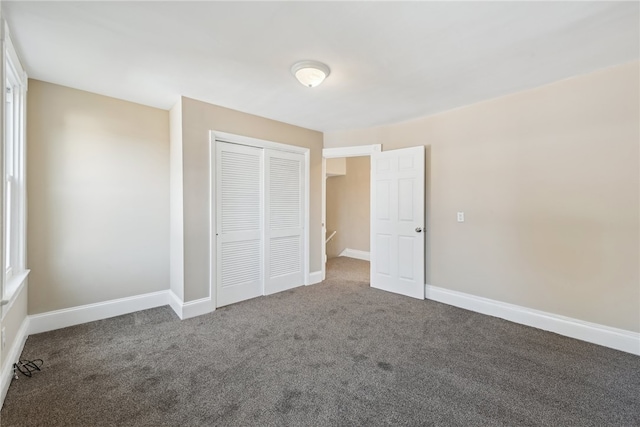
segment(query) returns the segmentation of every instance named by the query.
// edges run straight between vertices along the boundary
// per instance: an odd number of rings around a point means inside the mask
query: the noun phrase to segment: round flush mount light
[[[306,60],[297,62],[291,67],[291,71],[301,84],[308,87],[314,87],[320,85],[330,73],[330,69],[327,65],[317,61]]]

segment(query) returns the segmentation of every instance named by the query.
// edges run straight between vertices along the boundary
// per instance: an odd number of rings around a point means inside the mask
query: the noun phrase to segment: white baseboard
[[[0,374],[0,407],[1,409],[13,377],[13,364],[18,362],[28,336],[30,321],[29,316],[26,316],[21,325],[18,331],[11,347],[4,361]]]
[[[186,319],[211,312],[215,309],[211,298],[205,298],[185,303],[170,290],[156,292],[75,307],[28,316],[30,319],[29,334],[34,334],[44,332],[117,316],[157,307],[168,305],[174,310],[180,319]]]
[[[314,271],[316,272],[311,272],[309,275],[309,285],[317,284],[318,283],[322,282],[322,271]]]
[[[216,309],[211,298],[207,297],[208,298],[204,298],[188,302],[183,304],[182,316],[181,319],[187,319],[191,318],[212,312]]]
[[[182,319],[183,313],[183,304],[182,299],[175,294],[172,290],[168,290],[168,301],[169,305],[180,319]]]
[[[525,325],[552,332],[562,335],[634,354],[640,356],[640,333],[620,329],[584,321],[559,315],[477,296],[447,289],[426,285],[426,298],[432,300]]]
[[[44,332],[117,316],[166,305],[169,303],[168,290],[151,293],[118,299],[43,313],[29,316],[30,320],[29,334],[34,334]]]
[[[345,250],[341,252],[339,256],[343,256],[361,260],[370,261],[370,252],[346,248]]]
[[[181,320],[187,319],[209,313],[214,311],[215,307],[211,298],[208,297],[184,303],[173,291],[169,290],[168,293],[170,306]]]

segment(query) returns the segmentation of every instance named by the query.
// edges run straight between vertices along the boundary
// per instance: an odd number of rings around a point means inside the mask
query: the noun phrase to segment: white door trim
[[[304,230],[303,234],[304,244],[304,285],[310,285],[310,167],[310,149],[281,143],[212,130],[210,130],[210,135],[209,153],[210,157],[209,170],[209,247],[210,254],[209,273],[209,296],[212,301],[213,310],[217,306],[216,283],[217,259],[215,234],[216,226],[216,202],[213,192],[216,187],[216,155],[215,142],[219,141],[281,151],[303,154],[305,163],[304,180]]]
[[[326,148],[322,150],[322,192],[321,211],[322,215],[321,220],[322,229],[321,248],[321,268],[322,280],[326,279],[326,246],[325,242],[326,238],[326,158],[333,158],[370,156],[375,152],[381,152],[381,144],[374,144],[372,145],[368,145],[333,148]]]
[[[367,145],[346,147],[332,148],[327,148],[323,149],[323,158],[336,158],[349,157],[370,156],[372,153],[381,151],[381,144],[374,144],[372,145]]]
[[[229,133],[215,131],[211,130],[210,133],[210,141],[218,141],[251,146],[261,148],[265,148],[288,152],[303,154],[306,154],[310,152],[309,148],[291,145],[265,140],[248,137]]]

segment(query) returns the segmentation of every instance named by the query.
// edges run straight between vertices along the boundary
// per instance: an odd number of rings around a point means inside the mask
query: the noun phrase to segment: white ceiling
[[[165,109],[174,105],[180,95],[321,131],[363,128],[421,117],[638,59],[640,51],[640,5],[636,2],[306,2],[3,2],[2,11],[10,25],[17,48],[30,77]],[[332,74],[321,86],[312,89],[301,86],[289,72],[291,64],[302,59],[315,59],[329,64]]]

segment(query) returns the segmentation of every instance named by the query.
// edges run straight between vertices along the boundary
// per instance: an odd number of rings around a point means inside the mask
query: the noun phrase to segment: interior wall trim
[[[370,252],[346,248],[338,255],[366,261],[370,261]]]
[[[187,319],[195,317],[209,313],[215,311],[215,306],[211,297],[208,297],[196,300],[187,302],[183,304],[183,315],[180,319]]]
[[[169,304],[169,299],[168,290],[156,292],[90,304],[42,313],[29,316],[30,320],[29,330],[29,334],[35,334],[63,328],[89,322],[95,321],[157,307]]]
[[[309,276],[310,276],[309,285],[317,284],[318,283],[322,282],[323,278],[322,275],[322,271],[314,271],[316,272],[311,272]]]
[[[464,309],[500,318],[517,323],[556,333],[565,336],[637,355],[640,355],[640,333],[624,330],[529,308],[429,285],[425,285],[426,289],[426,298]]]
[[[366,145],[345,147],[331,148],[325,148],[322,150],[323,158],[335,158],[350,157],[369,156],[376,152],[381,152],[381,144],[373,144],[371,145]]]
[[[175,294],[172,290],[168,290],[170,291],[167,291],[168,299],[168,303],[169,305],[179,318],[182,319],[183,317],[183,304],[184,304],[181,298]]]
[[[3,364],[0,374],[0,409],[1,409],[13,377],[13,364],[18,362],[29,334],[28,335],[30,320],[28,315],[22,322],[11,347]]]

